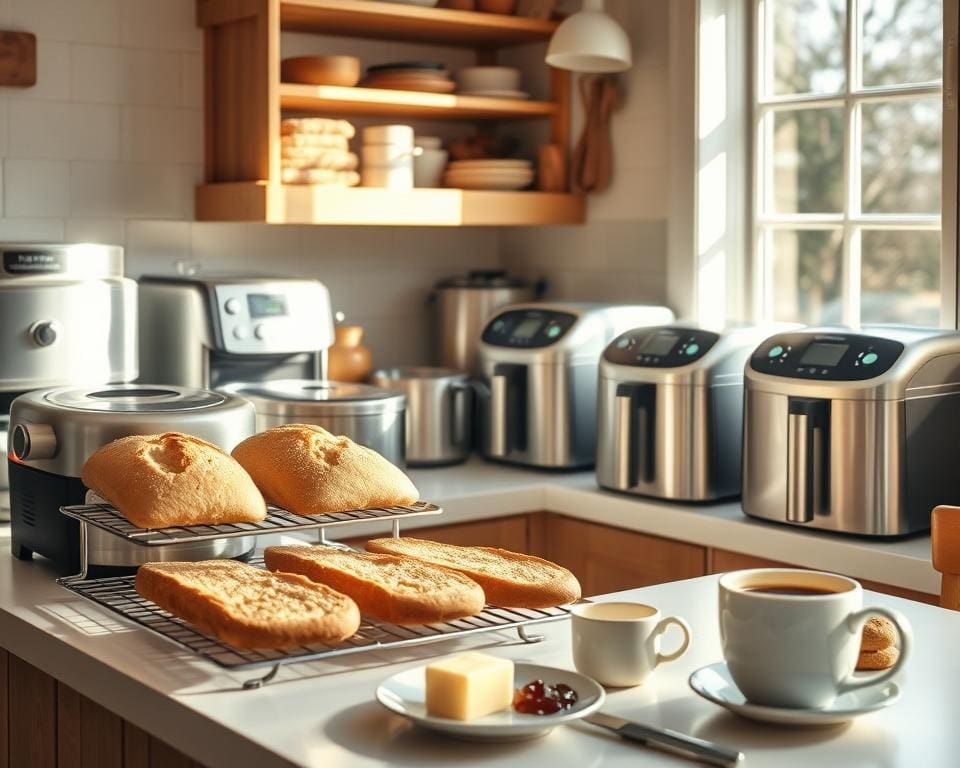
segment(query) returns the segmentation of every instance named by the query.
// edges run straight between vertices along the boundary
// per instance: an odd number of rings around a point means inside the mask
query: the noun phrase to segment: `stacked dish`
[[[531,95],[521,89],[521,72],[517,67],[495,66],[474,66],[460,69],[457,73],[457,92],[463,95],[480,96],[499,98],[528,99]]]
[[[403,61],[392,63],[382,64],[368,67],[366,76],[360,84],[362,87],[440,93],[451,93],[457,88],[444,64],[433,62]]]
[[[455,188],[485,190],[519,190],[527,187],[534,181],[534,172],[530,161],[522,159],[476,159],[450,162],[444,180],[446,186]]]

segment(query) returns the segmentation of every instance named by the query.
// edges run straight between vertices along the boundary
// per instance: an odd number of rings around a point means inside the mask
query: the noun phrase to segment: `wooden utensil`
[[[35,35],[31,33],[15,31],[0,31],[0,86],[30,87],[36,84],[37,64],[37,43]]]
[[[940,606],[953,610],[960,610],[960,507],[941,505],[933,510],[931,520],[931,541],[933,567],[942,574]]]
[[[584,106],[584,128],[574,152],[572,164],[573,190],[584,192],[602,192],[608,188],[612,177],[612,148],[609,129],[610,118],[617,102],[617,83],[615,77],[610,75],[582,76],[579,85]]]

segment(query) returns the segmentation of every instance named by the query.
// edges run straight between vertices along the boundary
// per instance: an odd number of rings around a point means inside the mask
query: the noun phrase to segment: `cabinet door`
[[[721,549],[711,548],[709,562],[709,573],[720,573],[739,569],[780,567],[800,568],[804,567]],[[939,596],[882,583],[862,579],[858,577],[852,577],[861,583],[864,589],[935,605],[939,605]]]
[[[528,523],[526,514],[508,517],[458,524],[416,528],[401,529],[401,535],[464,546],[484,546],[501,548],[519,552],[529,552]],[[362,549],[367,538],[344,539],[347,544]]]
[[[580,581],[585,596],[600,594],[705,575],[706,571],[706,549],[699,546],[577,520],[558,515],[550,515],[546,526],[547,557],[571,570]]]

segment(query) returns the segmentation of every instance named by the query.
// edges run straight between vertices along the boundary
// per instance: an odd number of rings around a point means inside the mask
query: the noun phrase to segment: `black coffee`
[[[835,590],[814,587],[800,586],[774,585],[770,584],[744,588],[742,591],[778,595],[805,596],[810,596],[836,594]]]

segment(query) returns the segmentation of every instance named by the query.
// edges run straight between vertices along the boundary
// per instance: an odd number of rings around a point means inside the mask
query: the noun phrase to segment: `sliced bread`
[[[570,571],[552,562],[529,555],[488,547],[464,547],[408,537],[375,539],[367,542],[366,549],[371,552],[390,554],[411,558],[460,572],[478,583],[484,589],[487,603],[507,607],[543,608],[574,602],[581,597],[580,583]]]
[[[356,601],[362,613],[387,622],[404,625],[438,623],[477,614],[484,607],[484,592],[476,582],[453,570],[426,564],[417,560],[389,555],[354,552],[323,546],[277,546],[266,548],[264,555],[266,565],[270,570],[304,575],[347,595]]]
[[[316,643],[337,643],[353,635],[359,627],[360,614],[356,603],[348,597],[328,587],[296,574],[275,573],[231,560],[211,560],[198,562],[170,562],[146,564],[139,568],[135,581],[136,592],[170,613],[188,622],[201,631],[240,648],[257,649],[279,648]]]

